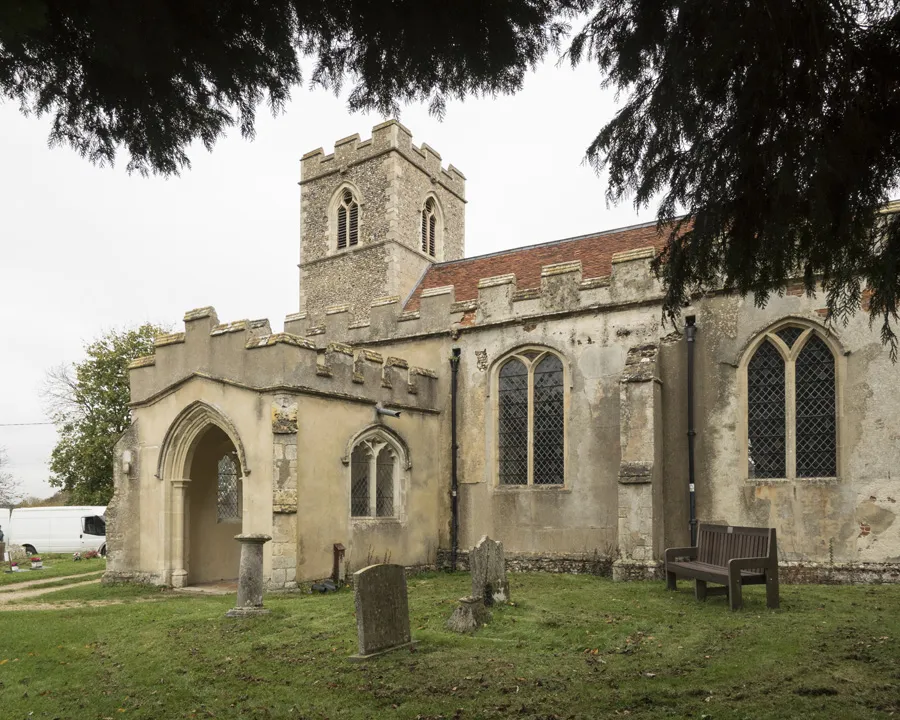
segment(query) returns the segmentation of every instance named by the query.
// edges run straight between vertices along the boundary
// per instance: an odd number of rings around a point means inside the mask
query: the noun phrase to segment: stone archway
[[[186,585],[237,579],[241,546],[233,538],[242,531],[242,486],[236,448],[224,431],[211,424],[197,440],[191,459],[189,470],[190,482],[185,489],[185,508],[184,521]]]
[[[246,477],[250,474],[243,446],[234,426],[219,409],[198,400],[188,406],[176,417],[163,440],[158,461],[157,476],[164,484],[166,515],[166,559],[165,576],[173,587],[183,587],[188,584],[237,577],[239,546],[232,538],[243,530],[243,493]],[[223,523],[219,513],[218,492],[218,464],[224,458],[228,458],[237,488],[237,517],[229,516]]]

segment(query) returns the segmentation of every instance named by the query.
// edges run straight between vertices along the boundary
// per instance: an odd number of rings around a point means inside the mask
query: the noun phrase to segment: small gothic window
[[[564,406],[565,392],[563,365],[559,357],[542,350],[525,350],[513,356],[501,366],[498,375],[498,478],[500,485],[564,485],[565,460],[564,456],[565,428]]]
[[[437,217],[436,204],[434,199],[429,197],[426,201],[421,216],[421,247],[422,251],[433,257],[436,255],[436,243]]]
[[[220,459],[217,466],[217,522],[233,522],[240,521],[240,504],[241,486],[236,458],[229,453]]]
[[[337,249],[344,249],[358,244],[359,232],[358,224],[359,216],[359,206],[351,190],[345,189],[342,195],[341,201],[337,209]]]
[[[747,381],[748,477],[753,478],[796,478],[837,477],[836,377],[834,356],[825,341],[811,328],[789,325],[770,333],[757,349],[747,365]]]
[[[359,442],[352,450],[350,462],[351,488],[351,517],[396,517],[396,503],[395,496],[399,469],[397,455],[393,448],[382,438],[375,436]]]

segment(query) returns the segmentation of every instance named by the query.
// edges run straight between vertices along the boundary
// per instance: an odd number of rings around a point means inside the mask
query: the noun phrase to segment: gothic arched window
[[[837,477],[837,462],[836,377],[834,355],[822,337],[811,328],[794,325],[788,325],[766,335],[747,363],[747,443],[748,477],[756,479]]]
[[[388,518],[397,516],[399,483],[401,464],[400,453],[394,444],[376,432],[356,442],[350,454],[350,517],[363,518]]]
[[[336,212],[337,242],[337,249],[344,249],[358,244],[359,236],[359,205],[352,191],[348,188],[343,190]]]
[[[237,461],[233,454],[226,454],[218,461],[217,468],[217,522],[239,522],[241,518],[241,484]]]
[[[421,214],[421,251],[433,257],[436,257],[437,215],[437,209],[435,199],[430,196],[426,201]]]
[[[563,485],[565,476],[565,375],[562,361],[557,355],[542,349],[522,349],[501,363],[497,377],[497,426],[498,482],[502,485]]]

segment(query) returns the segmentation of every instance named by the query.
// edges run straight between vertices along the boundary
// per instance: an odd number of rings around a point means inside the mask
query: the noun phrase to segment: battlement
[[[654,247],[648,246],[612,254],[610,275],[584,278],[581,259],[545,265],[541,269],[539,287],[518,288],[516,273],[510,273],[482,278],[477,283],[477,297],[456,300],[457,288],[453,285],[428,288],[414,295],[405,308],[399,296],[378,298],[371,303],[368,320],[353,321],[346,305],[329,306],[320,317],[297,312],[285,318],[285,331],[305,337],[321,346],[337,341],[354,344],[443,332],[457,333],[462,328],[549,317],[555,314],[592,310],[636,303],[661,301],[662,287],[651,270],[650,263],[656,252]]]
[[[156,338],[154,355],[137,358],[129,364],[132,404],[142,404],[194,377],[202,377],[263,392],[291,392],[338,397],[342,399],[429,412],[435,411],[438,376],[434,371],[410,365],[402,358],[382,356],[369,350],[357,349],[341,342],[329,342],[318,345],[305,337],[291,332],[273,333],[268,320],[244,320],[220,324],[213,308],[208,307],[190,311],[184,317],[185,330]]]
[[[321,147],[305,154],[301,157],[301,185],[333,173],[345,172],[348,168],[392,151],[398,152],[408,161],[418,167],[431,178],[459,197],[464,198],[466,177],[451,164],[446,169],[441,166],[442,159],[440,154],[424,142],[419,146],[412,144],[412,133],[395,119],[373,126],[371,138],[362,141],[357,134],[338,140],[332,153],[326,155]]]

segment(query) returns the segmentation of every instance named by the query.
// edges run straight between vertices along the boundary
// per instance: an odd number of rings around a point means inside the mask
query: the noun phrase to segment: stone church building
[[[475,257],[465,257],[465,177],[396,121],[376,125],[367,141],[355,135],[337,142],[332,155],[316,149],[301,158],[300,308],[274,333],[267,320],[220,321],[212,307],[189,311],[182,331],[157,339],[154,355],[133,361],[130,371],[133,423],[116,448],[114,497],[109,508],[109,577],[181,586],[233,578],[238,572],[238,533],[266,533],[265,576],[271,588],[332,575],[336,544],[344,547],[341,567],[353,571],[377,559],[412,566],[443,565],[487,534],[502,541],[515,567],[578,571],[607,558],[620,578],[653,576],[665,547],[689,543],[689,483],[693,479],[699,522],[776,527],[782,561],[860,570],[884,580],[900,577],[900,389],[896,369],[862,311],[846,327],[826,325],[824,302],[793,287],[758,309],[751,298],[713,292],[683,310],[692,330],[661,323],[661,289],[649,266],[662,241],[654,224],[601,232]],[[694,439],[693,478],[689,462],[689,440]],[[695,427],[687,425],[691,397]]]

